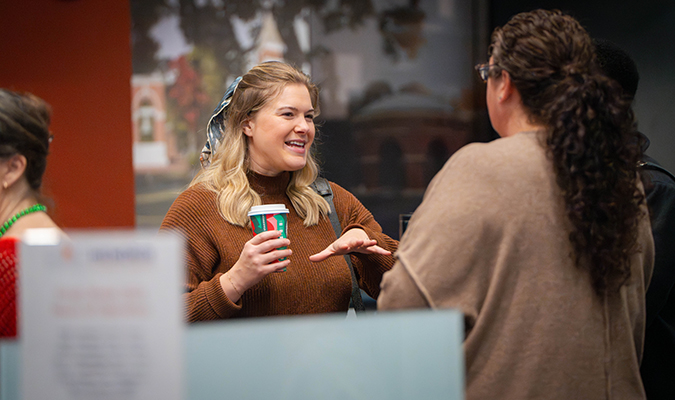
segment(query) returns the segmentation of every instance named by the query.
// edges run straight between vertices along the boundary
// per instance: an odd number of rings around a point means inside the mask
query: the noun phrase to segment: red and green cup
[[[281,238],[287,238],[287,219],[289,211],[284,204],[265,204],[267,205],[253,206],[248,213],[251,223],[252,230],[254,235],[271,230],[276,230],[281,231]],[[284,246],[278,249],[281,250],[288,248]],[[285,257],[278,260],[282,261],[286,259]],[[282,271],[286,271],[285,267]]]

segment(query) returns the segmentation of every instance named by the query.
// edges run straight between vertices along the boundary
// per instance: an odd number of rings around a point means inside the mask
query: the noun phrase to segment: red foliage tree
[[[175,74],[176,78],[174,83],[170,88],[168,92],[168,97],[175,103],[177,113],[186,125],[189,144],[191,149],[197,149],[197,144],[196,140],[197,130],[202,121],[201,115],[209,104],[210,100],[207,94],[202,87],[202,79],[200,74],[197,69],[193,67],[189,59],[183,55],[169,63],[169,67]]]

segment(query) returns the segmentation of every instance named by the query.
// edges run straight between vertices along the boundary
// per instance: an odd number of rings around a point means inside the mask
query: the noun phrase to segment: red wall
[[[122,0],[102,1],[78,0],[0,0],[0,87],[33,93],[49,102],[53,108],[51,129],[54,135],[44,182],[43,192],[53,200],[54,206],[50,211],[57,224],[66,228],[97,227],[133,227],[135,222],[134,199],[134,180],[132,162],[131,100],[130,78],[132,73],[130,39],[130,2]]]

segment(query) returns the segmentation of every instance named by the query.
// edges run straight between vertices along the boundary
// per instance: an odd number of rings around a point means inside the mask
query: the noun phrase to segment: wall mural
[[[473,64],[486,61],[486,1],[423,0],[131,0],[133,64],[132,95],[137,227],[157,228],[173,200],[185,188],[199,168],[199,153],[204,143],[206,121],[228,85],[238,76],[261,61],[283,60],[304,69],[321,88],[321,113],[316,144],[323,175],[353,192],[375,216],[389,236],[399,237],[399,215],[415,211],[430,180],[456,150],[472,141],[488,141],[492,136],[485,112],[483,83],[474,75]]]

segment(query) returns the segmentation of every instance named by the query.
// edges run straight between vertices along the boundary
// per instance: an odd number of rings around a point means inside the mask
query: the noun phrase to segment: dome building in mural
[[[359,153],[359,160],[363,174],[363,185],[366,191],[389,190],[408,192],[412,194],[423,192],[429,182],[453,153],[471,140],[471,127],[470,120],[448,103],[443,101],[414,85],[410,85],[401,91],[383,96],[362,107],[353,115],[354,137]]]

